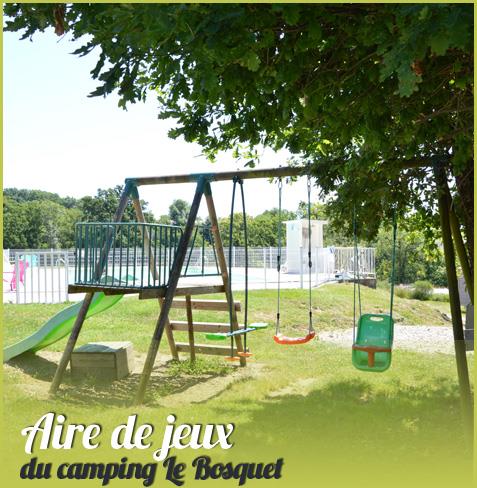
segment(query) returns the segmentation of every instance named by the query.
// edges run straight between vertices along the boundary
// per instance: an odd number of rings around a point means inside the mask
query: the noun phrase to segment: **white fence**
[[[4,251],[3,270],[3,301],[17,303],[57,303],[68,301],[68,285],[70,281],[70,271],[74,270],[72,256],[75,256],[70,251],[60,250],[16,250],[10,252],[8,258]]]
[[[75,250],[4,250],[3,269],[3,302],[20,304],[29,303],[57,303],[80,298],[78,295],[68,295],[68,284],[75,282]],[[301,264],[299,272],[293,273],[287,271],[287,259],[293,259],[284,247],[282,251],[280,279],[283,288],[307,288],[311,276],[311,286],[338,279],[352,279],[354,271],[354,248],[329,247],[311,249],[311,270],[309,270],[307,249],[300,249],[298,258]],[[248,279],[250,289],[263,289],[275,287],[278,280],[277,263],[278,249],[273,246],[263,248],[250,248],[248,252]],[[188,253],[183,269],[184,274],[187,264],[187,277],[183,278],[184,284],[220,280],[209,275],[217,274],[217,270],[214,249],[210,247],[193,249],[192,253]],[[245,280],[245,249],[241,247],[233,247],[231,257],[231,270],[233,289],[243,289]],[[358,261],[360,278],[375,278],[375,248],[358,248]],[[129,269],[136,266],[139,271],[143,266],[142,256],[137,251],[134,263],[128,263]],[[111,267],[114,258],[116,270],[118,267],[117,256],[110,255],[108,261]],[[228,264],[229,260],[229,250],[225,247],[225,256]],[[203,273],[210,277],[201,277]]]

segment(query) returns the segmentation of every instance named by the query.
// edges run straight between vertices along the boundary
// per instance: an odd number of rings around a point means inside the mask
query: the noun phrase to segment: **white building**
[[[301,270],[307,270],[308,266],[308,251],[309,241],[311,241],[312,255],[312,261],[314,261],[313,257],[316,253],[317,248],[323,249],[323,228],[328,222],[324,220],[311,220],[310,224],[311,234],[309,236],[308,227],[308,219],[300,219],[302,220],[285,221],[286,227],[286,261],[285,265],[287,273],[300,273]],[[302,259],[302,264],[299,263]]]

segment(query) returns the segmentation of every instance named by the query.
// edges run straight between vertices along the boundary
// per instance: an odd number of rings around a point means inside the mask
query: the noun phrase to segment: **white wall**
[[[311,230],[311,236],[309,236],[308,219],[300,219],[302,220],[286,221],[286,245],[287,249],[286,262],[286,268],[289,273],[296,273],[300,272],[300,255],[303,259],[303,265],[306,270],[308,259],[307,255],[310,238],[311,242],[311,249],[323,248],[323,228],[327,221],[319,220],[311,220],[310,224]],[[302,247],[302,252],[299,251]]]

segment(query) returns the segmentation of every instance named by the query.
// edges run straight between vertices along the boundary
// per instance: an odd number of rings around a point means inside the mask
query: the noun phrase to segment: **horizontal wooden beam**
[[[181,287],[176,289],[175,296],[196,295],[223,293],[226,291],[223,285],[212,285],[210,286],[199,286]],[[141,290],[139,295],[139,299],[146,299],[161,298],[165,296],[165,287],[158,289],[145,289]]]
[[[106,295],[139,294],[139,299],[164,298],[166,291],[166,286],[155,288],[138,288],[116,286],[112,287],[103,285],[68,285],[68,293],[79,293],[102,292]],[[223,285],[213,285],[209,286],[194,286],[177,288],[174,296],[196,295],[224,293],[225,289]]]
[[[280,177],[298,176],[307,174],[308,167],[304,166],[298,167],[286,166],[277,168],[267,168],[255,170],[234,171],[214,173],[203,173],[174,175],[130,178],[126,179],[126,182],[134,183],[136,186],[164,184],[189,183],[197,182],[201,177],[205,177],[209,181],[226,181],[231,180],[236,177],[243,179],[271,178]]]
[[[194,349],[197,354],[215,355],[224,356],[230,356],[231,350],[230,346],[207,345],[205,344],[195,344]],[[190,353],[190,345],[187,343],[176,343],[177,350],[179,352]]]
[[[102,292],[106,295],[115,295],[132,294],[136,294],[142,291],[138,288],[124,287],[110,287],[103,285],[68,285],[68,294],[81,293],[87,293]]]
[[[226,323],[204,322],[193,322],[193,328],[194,332],[203,333],[225,333],[230,332],[230,325]],[[171,329],[174,331],[188,331],[188,321],[170,321]],[[244,328],[243,324],[239,324],[239,330]]]
[[[224,311],[229,311],[229,303],[225,300],[200,300],[195,299],[191,300],[191,309],[198,310]],[[172,308],[178,308],[185,309],[187,305],[185,299],[174,299],[172,303]],[[241,306],[240,302],[235,302],[234,305],[235,311],[241,311]]]

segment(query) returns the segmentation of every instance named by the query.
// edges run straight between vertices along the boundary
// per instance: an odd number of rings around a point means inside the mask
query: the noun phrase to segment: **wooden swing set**
[[[291,177],[306,174],[308,167],[282,167],[278,168],[214,173],[131,178],[127,179],[112,223],[82,224],[88,226],[78,235],[77,245],[84,245],[84,251],[77,254],[77,261],[82,259],[83,273],[75,276],[75,284],[69,286],[69,293],[86,293],[81,307],[50,387],[50,394],[56,394],[62,380],[95,293],[102,292],[107,295],[139,293],[139,299],[158,299],[160,309],[135,398],[136,405],[143,403],[147,387],[154,365],[162,337],[165,332],[173,358],[177,359],[180,352],[189,353],[192,360],[196,354],[213,354],[237,359],[241,366],[245,366],[249,353],[246,347],[246,324],[240,326],[236,315],[241,308],[240,303],[234,301],[228,268],[219,229],[211,183],[221,181],[242,181],[246,179]],[[185,227],[181,229],[170,226],[157,226],[146,224],[139,196],[138,187],[148,185],[176,184],[178,183],[194,183],[196,188]],[[206,201],[219,273],[222,279],[222,285],[179,287],[179,280],[194,233],[198,212],[203,196]],[[133,256],[133,277],[126,268],[124,278],[116,279],[113,267],[113,277],[108,279],[108,262],[113,249],[112,267],[118,257],[114,255],[117,241],[131,238],[132,234],[143,252],[141,258],[148,254],[147,265],[149,272],[145,280],[142,266],[140,280],[136,275],[136,255]],[[232,345],[232,355],[228,346],[195,344],[194,332],[202,332],[228,335],[235,344],[235,354]],[[193,310],[230,311],[230,324],[193,322]],[[122,219],[130,198],[136,214],[137,222],[123,227]],[[186,309],[187,321],[169,320],[170,308]],[[162,266],[157,266],[158,258],[155,254],[158,241],[168,244],[163,248],[169,248],[169,254],[160,255]],[[225,300],[201,300],[192,297],[212,293],[225,293]],[[173,331],[187,331],[189,343],[179,343],[174,340]],[[123,260],[123,249],[119,246],[119,263]],[[129,253],[129,246],[124,252]],[[87,254],[88,246],[91,251]]]
[[[135,404],[142,404],[164,331],[173,357],[178,358],[178,353],[189,353],[192,360],[196,353],[220,355],[239,361],[241,366],[245,366],[249,352],[246,347],[247,324],[239,325],[236,313],[242,309],[240,303],[234,301],[229,272],[221,239],[211,187],[211,182],[265,178],[283,178],[307,175],[310,168],[302,166],[216,173],[146,177],[127,179],[112,222],[84,224],[87,228],[79,234],[80,252],[76,259],[84,259],[83,274],[75,275],[75,284],[69,286],[69,293],[86,293],[50,388],[50,393],[55,395],[60,385],[90,307],[97,292],[112,295],[138,293],[140,299],[158,299],[160,309],[135,398]],[[444,164],[432,161],[418,166],[433,166],[439,190],[438,199],[451,308],[457,366],[463,413],[467,425],[473,426],[472,404],[463,330],[458,293],[453,238],[456,243],[456,248],[470,294],[473,298],[473,290],[470,269],[452,206],[452,200],[445,176]],[[138,192],[138,186],[194,182],[196,188],[185,228],[145,223]],[[205,197],[210,221],[218,274],[222,279],[222,285],[178,287],[179,281],[191,241],[193,246],[197,216],[202,197]],[[125,277],[108,276],[108,261],[113,247],[112,265],[114,270],[116,242],[132,236],[135,243],[140,243],[139,248],[148,256],[147,265],[150,269],[145,281],[142,266],[140,280],[136,275],[136,265],[131,278],[127,268]],[[380,325],[388,330],[388,344],[361,344],[360,323],[353,346],[353,362],[358,369],[377,370],[376,355],[386,355],[386,363],[381,369],[389,368],[392,343],[392,306],[388,321]],[[230,311],[230,324],[193,321],[193,310]],[[278,307],[275,341],[280,344],[302,344],[312,339],[314,335],[311,313],[308,334],[304,337],[290,338],[280,334]],[[209,339],[231,338],[232,347],[195,343],[194,332],[206,333]],[[121,223],[128,200],[131,198],[138,222]],[[187,321],[168,320],[171,308],[186,309]],[[224,292],[226,300],[199,300],[192,296]],[[187,331],[189,343],[179,343],[174,340],[173,331]],[[88,254],[81,249],[82,243],[91,247],[92,253]],[[159,242],[160,256],[156,255],[156,243]],[[202,263],[202,276],[207,276]],[[250,324],[258,328],[265,324]],[[125,252],[129,254],[129,245]]]

